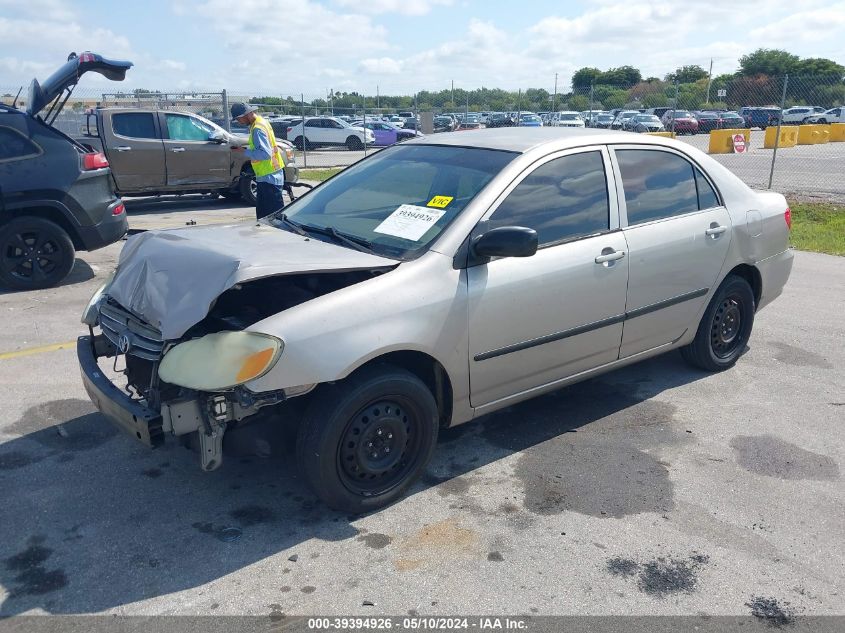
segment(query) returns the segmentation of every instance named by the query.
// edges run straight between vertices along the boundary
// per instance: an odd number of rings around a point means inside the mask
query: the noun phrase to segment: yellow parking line
[[[42,353],[68,349],[76,345],[76,341],[70,341],[68,342],[58,343],[44,346],[25,349],[12,352],[8,352],[0,353],[0,360],[5,360]]]

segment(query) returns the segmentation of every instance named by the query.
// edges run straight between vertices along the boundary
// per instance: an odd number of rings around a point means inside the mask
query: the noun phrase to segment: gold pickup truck
[[[256,189],[253,172],[248,159],[232,150],[233,146],[246,145],[247,137],[230,133],[207,119],[193,113],[169,110],[147,110],[120,108],[102,108],[89,113],[79,142],[105,154],[111,167],[116,191],[120,196],[142,196],[191,193],[217,193],[228,198],[241,197],[249,204],[255,204]],[[291,184],[299,181],[293,145],[286,141],[276,140],[285,155],[285,182]]]

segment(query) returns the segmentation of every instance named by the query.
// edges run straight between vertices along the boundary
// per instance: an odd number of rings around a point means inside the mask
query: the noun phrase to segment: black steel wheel
[[[300,468],[312,488],[327,505],[341,511],[360,513],[376,510],[398,499],[412,482],[417,479],[429,461],[435,447],[438,428],[438,412],[436,403],[430,391],[418,377],[400,368],[384,365],[361,370],[342,382],[324,385],[315,393],[301,423],[297,443],[297,456]]]
[[[364,145],[361,139],[357,136],[349,136],[346,141],[347,148],[352,151],[359,150],[363,149]]]
[[[710,371],[721,371],[732,367],[744,351],[750,338],[754,320],[755,304],[753,290],[744,278],[734,275],[729,275],[718,288],[706,310],[699,325],[695,339],[681,350],[683,357],[694,366]]]
[[[61,282],[71,271],[75,258],[75,250],[72,242],[66,231],[56,224],[45,219],[34,217],[20,217],[0,226],[0,283],[15,290],[31,290],[52,287]]]

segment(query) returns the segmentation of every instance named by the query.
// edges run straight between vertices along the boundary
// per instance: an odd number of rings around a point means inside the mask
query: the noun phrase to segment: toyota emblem
[[[127,354],[131,347],[131,340],[127,334],[121,334],[118,339],[118,348],[119,352],[123,354]]]

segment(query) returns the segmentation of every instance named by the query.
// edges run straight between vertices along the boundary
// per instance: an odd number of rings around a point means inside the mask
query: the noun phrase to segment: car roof
[[[549,146],[550,151],[579,147],[585,145],[636,142],[640,144],[649,144],[675,146],[661,137],[649,137],[633,133],[587,128],[573,128],[539,127],[534,128],[514,127],[512,128],[493,128],[437,134],[408,142],[410,144],[440,145],[486,149],[524,153],[542,146]]]

